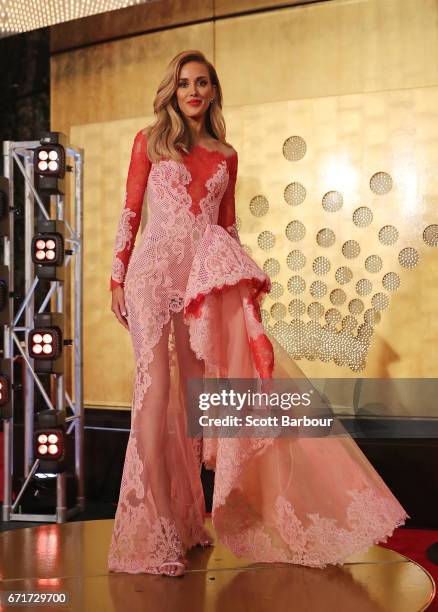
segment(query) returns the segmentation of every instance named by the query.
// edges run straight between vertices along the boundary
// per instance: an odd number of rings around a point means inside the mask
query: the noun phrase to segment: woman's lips
[[[201,104],[201,100],[192,100],[194,101],[190,101],[187,103],[193,106],[199,106]]]

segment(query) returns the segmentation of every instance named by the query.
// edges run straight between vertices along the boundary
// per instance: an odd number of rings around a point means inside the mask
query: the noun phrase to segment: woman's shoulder
[[[228,157],[237,157],[238,155],[237,151],[230,145],[229,144],[227,145]]]
[[[138,136],[142,136],[145,140],[147,140],[151,128],[150,126],[146,126],[138,131]]]
[[[149,157],[148,152],[148,140],[151,127],[152,126],[147,126],[144,128],[140,129],[137,133],[136,138],[141,140],[141,146],[144,151],[146,156],[148,159],[150,163],[152,163]]]
[[[224,143],[218,140],[217,144],[218,148],[225,156],[230,157],[237,156],[237,151],[228,143]]]

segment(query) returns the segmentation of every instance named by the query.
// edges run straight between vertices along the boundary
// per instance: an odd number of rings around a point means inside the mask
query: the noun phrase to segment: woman
[[[260,317],[260,300],[270,289],[270,279],[243,250],[236,228],[234,196],[238,162],[237,152],[225,142],[221,87],[214,68],[198,50],[178,54],[169,65],[154,102],[155,124],[135,135],[126,187],[126,198],[117,229],[111,279],[112,309],[118,320],[131,334],[136,362],[131,429],[109,557],[110,571],[161,573],[172,576],[182,576],[188,566],[185,551],[196,545],[213,545],[212,536],[204,529],[205,507],[200,477],[201,462],[216,471],[212,518],[219,539],[236,554],[257,561],[281,561],[319,567],[342,562],[346,557],[386,538],[409,517],[349,435],[339,439],[261,438],[207,438],[201,441],[188,437],[185,424],[187,379],[225,378],[268,379],[275,377],[303,378],[302,371],[274,340],[267,338]],[[137,248],[131,257],[146,190],[149,218]]]

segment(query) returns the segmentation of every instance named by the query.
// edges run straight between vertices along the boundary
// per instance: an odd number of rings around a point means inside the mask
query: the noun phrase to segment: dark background
[[[33,140],[38,130],[48,130],[50,123],[50,44],[49,27],[38,30],[4,38],[0,38],[0,65],[1,85],[0,108],[0,140]]]

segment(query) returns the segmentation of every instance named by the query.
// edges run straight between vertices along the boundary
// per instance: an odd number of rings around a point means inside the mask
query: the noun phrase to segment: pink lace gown
[[[329,564],[341,564],[349,555],[364,551],[373,544],[385,540],[409,516],[350,436],[323,438],[207,438],[198,441],[186,435],[186,378],[304,378],[303,372],[275,340],[267,337],[261,321],[260,302],[271,286],[270,279],[242,248],[236,228],[234,195],[238,163],[237,152],[228,155],[197,145],[179,162],[168,160],[151,163],[147,155],[145,133],[139,130],[134,140],[126,186],[126,198],[117,229],[110,286],[123,285],[136,364],[130,432],[108,562],[109,571],[158,573],[159,564],[182,556],[204,536],[205,505],[200,477],[201,462],[215,470],[212,521],[218,538],[236,555],[257,562],[286,562],[322,568]],[[145,190],[149,215],[139,243],[133,248],[139,225]]]

